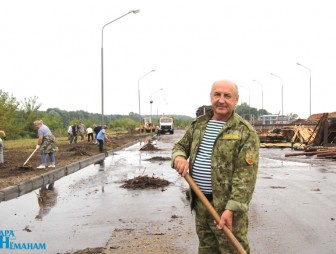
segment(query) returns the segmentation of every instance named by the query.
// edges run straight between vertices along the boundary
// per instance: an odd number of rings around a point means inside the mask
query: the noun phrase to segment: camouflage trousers
[[[214,224],[214,219],[210,213],[208,212],[206,208],[198,198],[196,198],[195,206],[196,218],[195,217],[196,230],[199,240],[198,254],[235,254],[239,252],[235,249],[232,245],[222,230],[218,229]],[[233,230],[232,232],[237,239],[248,254],[250,251],[247,238],[248,221],[248,217],[247,213],[235,212],[233,220]]]

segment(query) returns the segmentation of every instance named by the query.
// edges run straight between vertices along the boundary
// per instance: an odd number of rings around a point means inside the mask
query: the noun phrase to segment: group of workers
[[[72,144],[72,142],[77,143],[78,136],[80,136],[82,141],[83,139],[84,141],[84,137],[86,133],[85,126],[83,123],[78,124],[74,124],[69,126],[67,131],[68,135],[68,140],[69,144]]]
[[[75,124],[68,127],[68,140],[69,144],[72,144],[72,142],[77,143],[77,136],[79,135],[81,136],[81,140],[84,140],[84,135],[87,135],[87,141],[91,144],[98,144],[99,146],[99,151],[103,153],[103,144],[105,139],[109,142],[111,142],[106,133],[107,126],[93,125],[93,129],[89,127],[85,129],[85,125],[82,123],[79,125]]]
[[[235,236],[246,252],[251,253],[247,237],[248,225],[248,208],[254,191],[258,169],[259,153],[259,140],[255,130],[250,124],[235,113],[234,109],[238,102],[239,96],[237,85],[230,80],[220,80],[213,83],[210,94],[212,109],[206,114],[195,119],[180,140],[176,142],[172,150],[172,167],[183,177],[189,174],[206,197],[220,215],[220,222],[215,221],[199,198],[191,188],[191,207],[196,213],[195,221],[197,234],[199,239],[198,253],[237,253],[223,232],[223,227],[227,227]],[[49,155],[50,161],[49,167],[55,167],[55,159],[54,152],[57,148],[55,139],[48,127],[38,120],[33,123],[38,130],[38,142],[37,147],[41,149],[42,163],[38,168],[46,168],[46,156]],[[94,130],[87,128],[88,140],[92,142],[94,131],[96,134],[95,139],[99,144],[99,151],[103,152],[104,139],[111,142],[106,133],[107,126],[94,126]],[[0,138],[0,150],[2,154],[2,142]],[[0,131],[5,139],[5,131]],[[1,154],[0,163],[4,162]],[[75,132],[72,125],[71,131]]]
[[[56,168],[56,163],[55,156],[54,152],[58,150],[56,139],[48,127],[40,120],[36,120],[33,124],[37,129],[38,139],[36,147],[36,151],[38,148],[41,152],[41,164],[36,168],[40,169],[51,168]],[[84,124],[76,125],[69,126],[68,133],[69,144],[77,142],[77,137],[78,131],[82,137],[82,134],[84,140],[84,133],[86,133],[88,137],[88,142],[98,144],[99,148],[99,152],[104,152],[104,143],[105,139],[110,143],[112,142],[109,138],[106,132],[108,126],[94,126],[94,130],[90,127],[83,131]],[[0,130],[0,166],[5,163],[4,156],[4,145],[3,140],[6,140],[7,138],[5,131]],[[47,157],[49,157],[50,162],[48,166],[46,165]],[[95,137],[92,136],[95,131]],[[71,128],[71,134],[69,134]]]

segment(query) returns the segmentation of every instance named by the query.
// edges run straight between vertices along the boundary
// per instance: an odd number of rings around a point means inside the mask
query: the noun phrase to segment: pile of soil
[[[69,150],[69,151],[73,151],[74,153],[74,154],[82,156],[85,155],[91,156],[94,155],[90,153],[85,150],[86,147],[75,146],[70,149]]]
[[[36,152],[31,158],[27,164],[28,168],[22,168],[23,164],[34,151],[35,147],[31,149],[23,148],[8,149],[5,144],[4,155],[5,163],[0,166],[0,190],[9,186],[16,185],[33,177],[38,176],[54,168],[39,169],[35,168],[41,164],[41,156],[39,152]],[[79,141],[75,144],[58,144],[59,151],[55,153],[56,161],[56,168],[62,167],[98,154],[99,154],[98,145],[91,144],[85,140]],[[132,142],[139,141],[145,138],[136,134],[121,134],[119,135],[110,137],[112,144],[107,143],[104,147],[105,150],[112,150]],[[46,161],[48,166],[49,157]]]
[[[156,156],[154,157],[153,157],[149,159],[146,160],[148,161],[168,161],[172,159],[169,157],[164,157]]]
[[[149,143],[145,144],[141,149],[140,147],[140,151],[151,151],[160,150],[151,143]]]
[[[138,176],[134,178],[126,181],[124,182],[126,183],[121,186],[122,188],[131,189],[144,189],[151,188],[149,189],[161,188],[169,185],[171,183],[170,182],[164,179],[152,177],[144,176]]]

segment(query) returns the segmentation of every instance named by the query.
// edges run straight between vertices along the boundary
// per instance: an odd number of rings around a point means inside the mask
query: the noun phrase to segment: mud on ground
[[[150,177],[146,175],[147,176],[138,176],[132,179],[126,180],[124,184],[121,187],[123,188],[136,190],[134,189],[151,189],[162,188],[169,185],[171,183],[170,182],[164,179],[159,178],[155,177]]]
[[[22,168],[24,163],[34,151],[35,147],[32,147],[30,150],[26,148],[20,148],[10,149],[5,147],[4,154],[5,163],[0,166],[0,190],[9,186],[16,185],[35,176],[45,173],[49,169],[37,169],[36,167],[40,165],[41,161],[40,153],[37,151],[27,163],[28,168]],[[59,151],[55,153],[56,161],[56,168],[65,166],[77,161],[79,161],[98,154],[99,153],[97,145],[88,143],[86,140],[80,141],[75,144],[58,144]],[[107,150],[111,150],[141,139],[143,138],[139,135],[125,134],[110,137],[112,141],[112,144],[106,143],[104,147]],[[49,161],[47,157],[47,166]]]

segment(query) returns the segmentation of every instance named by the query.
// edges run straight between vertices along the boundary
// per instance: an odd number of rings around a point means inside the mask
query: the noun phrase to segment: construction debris
[[[332,155],[336,153],[336,150],[334,149],[329,149],[331,150],[326,152],[326,150],[320,151],[304,152],[299,153],[295,153],[285,154],[285,157],[299,156],[304,155],[321,155],[319,156],[328,155]]]
[[[262,130],[261,133],[259,133],[260,142],[263,143],[275,143],[288,142],[284,133],[281,128],[273,128],[275,129],[267,130]]]
[[[301,119],[291,124],[279,125],[274,125],[275,128],[268,130],[263,128],[268,127],[260,125],[256,126],[261,143],[261,147],[272,148],[276,147],[280,148],[289,147],[290,143],[293,150],[303,150],[306,152],[318,151],[316,147],[334,147],[336,140],[336,112],[332,113],[314,114],[306,120]],[[335,157],[333,153],[325,156]],[[296,156],[292,154],[288,156]]]
[[[125,185],[124,183],[121,187],[123,188],[130,189],[145,189],[149,188],[150,189],[154,189],[164,187],[169,185],[171,183],[170,182],[164,179],[157,178],[153,177],[148,177],[147,175],[145,176],[138,176],[132,179],[125,181]]]
[[[260,143],[260,148],[293,148],[293,145],[292,144],[288,142],[283,142],[285,143]]]
[[[324,113],[321,117],[319,121],[316,126],[316,135],[313,141],[313,145],[316,146],[322,145],[325,146],[335,146],[336,138],[336,117],[329,117],[329,113]]]
[[[287,131],[293,132],[294,130],[294,134],[293,134],[291,139],[291,143],[295,143],[300,142],[298,143],[308,144],[314,139],[316,134],[313,129],[309,126],[300,125],[298,126],[294,125],[294,127],[284,127],[284,130],[289,130]]]

